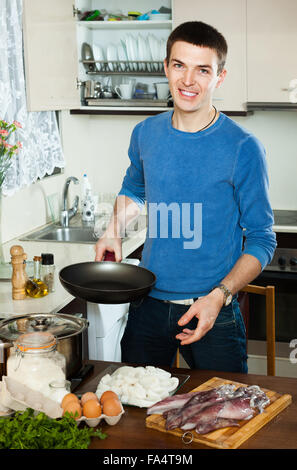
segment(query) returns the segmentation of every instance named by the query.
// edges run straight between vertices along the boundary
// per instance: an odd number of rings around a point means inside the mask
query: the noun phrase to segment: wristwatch
[[[231,292],[224,284],[220,284],[216,286],[211,290],[218,288],[224,293],[224,301],[223,305],[226,306],[228,306],[231,302],[233,297]]]

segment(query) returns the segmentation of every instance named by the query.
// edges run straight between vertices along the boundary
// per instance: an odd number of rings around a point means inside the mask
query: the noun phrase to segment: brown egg
[[[84,406],[84,405],[87,401],[91,399],[93,400],[97,400],[99,403],[99,400],[96,394],[92,392],[87,392],[83,394],[81,398],[81,405]]]
[[[110,390],[104,392],[103,393],[100,398],[100,402],[102,406],[103,405],[105,400],[112,398],[119,400],[119,399],[118,395],[114,392]]]
[[[62,408],[64,409],[66,405],[72,401],[73,401],[79,404],[79,400],[77,396],[76,395],[72,393],[67,393],[63,398],[61,405]]]
[[[102,412],[101,407],[98,400],[89,399],[83,406],[83,416],[85,416],[87,418],[96,418],[100,416]]]
[[[82,409],[80,405],[80,404],[75,401],[71,401],[67,404],[66,404],[63,410],[63,417],[67,411],[70,415],[72,417],[76,419],[78,419],[81,417],[82,413]]]
[[[121,404],[119,400],[120,399],[112,398],[113,397],[110,398],[105,400],[103,406],[103,414],[107,415],[108,416],[116,416],[120,414],[122,410]]]

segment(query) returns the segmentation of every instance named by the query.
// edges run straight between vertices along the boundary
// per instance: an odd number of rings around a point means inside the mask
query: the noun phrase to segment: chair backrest
[[[275,286],[265,286],[249,285],[240,290],[243,292],[247,292],[247,293],[263,295],[266,297],[266,343],[267,365],[267,375],[275,376]]]

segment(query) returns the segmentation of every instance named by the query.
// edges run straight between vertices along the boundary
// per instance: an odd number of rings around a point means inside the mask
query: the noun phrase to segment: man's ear
[[[164,69],[166,77],[168,78],[168,69],[167,60],[165,57],[164,62]]]
[[[216,84],[216,88],[219,88],[223,82],[227,73],[226,69],[223,69],[221,73],[220,73],[218,77],[219,77],[218,80]]]

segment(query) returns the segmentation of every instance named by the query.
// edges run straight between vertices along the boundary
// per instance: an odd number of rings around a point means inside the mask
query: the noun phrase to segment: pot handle
[[[111,252],[107,250],[105,253],[104,260],[105,261],[115,261],[115,256],[114,252]]]
[[[13,346],[13,343],[4,343],[0,338],[0,363],[3,364],[5,360],[4,357],[4,349],[7,349]]]

